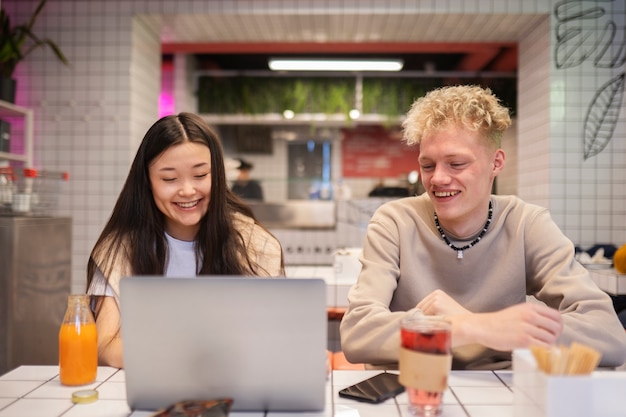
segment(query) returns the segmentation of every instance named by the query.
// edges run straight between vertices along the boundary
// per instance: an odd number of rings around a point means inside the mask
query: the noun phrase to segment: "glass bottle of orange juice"
[[[95,320],[89,306],[89,295],[69,295],[67,307],[59,334],[59,352],[60,380],[62,384],[71,386],[88,384],[95,381],[97,372],[97,336]]]

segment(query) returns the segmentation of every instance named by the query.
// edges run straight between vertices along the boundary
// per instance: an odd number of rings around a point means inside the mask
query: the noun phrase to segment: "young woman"
[[[189,113],[182,113],[161,118],[148,130],[138,150],[125,183],[110,217],[93,249],[88,263],[87,292],[92,298],[97,325],[99,358],[101,364],[123,368],[122,343],[120,332],[119,283],[122,277],[135,275],[163,275],[171,277],[187,277],[201,275],[243,275],[273,277],[284,276],[283,252],[279,241],[256,221],[250,209],[230,191],[227,184],[222,147],[218,137],[199,116]]]

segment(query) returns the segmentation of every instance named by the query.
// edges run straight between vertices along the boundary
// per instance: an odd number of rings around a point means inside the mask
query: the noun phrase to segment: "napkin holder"
[[[514,417],[588,417],[592,416],[613,417],[623,417],[626,409],[626,372],[608,370],[604,371],[596,371],[588,375],[577,376],[559,376],[549,375],[539,370],[533,355],[528,349],[518,349],[513,352]]]

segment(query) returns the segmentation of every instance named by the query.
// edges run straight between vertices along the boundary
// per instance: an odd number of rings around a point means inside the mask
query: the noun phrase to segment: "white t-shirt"
[[[165,268],[165,276],[173,278],[187,278],[197,276],[196,271],[196,263],[194,241],[184,241],[176,239],[165,233],[166,238],[169,248],[169,258]],[[107,282],[105,287],[106,278],[98,268],[94,275],[91,288],[106,288],[105,294],[98,294],[94,292],[90,292],[91,295],[96,295],[115,296],[114,292]]]
[[[169,247],[169,259],[167,264],[165,267],[165,276],[174,278],[191,277],[196,277],[196,261],[194,243],[193,241],[182,241],[174,238],[167,234],[165,234]]]

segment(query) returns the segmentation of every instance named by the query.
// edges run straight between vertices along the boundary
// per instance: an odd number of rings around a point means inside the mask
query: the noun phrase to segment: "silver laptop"
[[[232,411],[319,411],[325,408],[326,371],[327,318],[324,280],[318,279],[264,278],[224,276],[189,278],[133,277],[121,279],[120,296],[124,361],[128,405],[133,410],[157,410],[183,400],[206,400],[229,397],[234,399]]]

